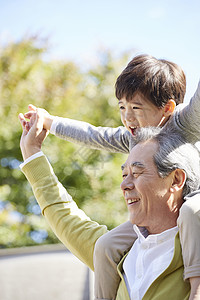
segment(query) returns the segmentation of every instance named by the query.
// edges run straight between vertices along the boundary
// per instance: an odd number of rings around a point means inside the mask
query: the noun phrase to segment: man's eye
[[[140,109],[139,107],[133,106],[134,111],[135,110]]]
[[[124,106],[120,106],[119,108],[120,110],[124,110],[126,108]]]
[[[141,174],[139,173],[134,172],[132,173],[135,178],[136,178]]]

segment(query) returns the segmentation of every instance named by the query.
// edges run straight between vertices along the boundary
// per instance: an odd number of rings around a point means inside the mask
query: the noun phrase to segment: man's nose
[[[127,175],[129,176],[126,176],[124,180],[122,182],[120,186],[122,190],[122,191],[129,190],[133,189],[135,187],[133,179],[131,175]]]

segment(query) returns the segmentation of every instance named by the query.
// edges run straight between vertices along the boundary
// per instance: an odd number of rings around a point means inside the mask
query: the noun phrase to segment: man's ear
[[[173,178],[172,176],[172,181],[170,189],[171,192],[180,191],[182,189],[183,189],[186,179],[186,174],[184,170],[180,169],[177,169],[172,172]]]
[[[172,99],[169,99],[167,103],[164,108],[164,117],[168,117],[171,116],[171,115],[174,111],[176,106],[176,102]]]

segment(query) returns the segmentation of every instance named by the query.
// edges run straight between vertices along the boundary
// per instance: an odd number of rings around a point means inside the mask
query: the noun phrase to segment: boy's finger
[[[35,115],[35,111],[28,111],[30,112],[26,112],[24,115],[25,118],[30,119],[33,115],[34,113]]]
[[[37,109],[34,105],[30,104],[29,103],[28,108],[31,112],[32,111],[36,111],[36,109]]]
[[[38,136],[43,130],[43,116],[40,112],[39,109],[36,109],[36,115],[35,113],[36,118],[33,126],[35,127],[36,131],[36,135]]]

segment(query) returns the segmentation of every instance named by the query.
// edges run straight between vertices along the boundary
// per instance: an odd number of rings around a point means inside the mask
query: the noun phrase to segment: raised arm
[[[194,232],[199,232],[200,228],[199,207],[200,209],[199,200],[199,194],[197,191],[195,196],[195,194],[188,196],[186,196],[186,200],[181,209],[180,212],[179,220],[183,220],[178,223],[180,232],[180,242],[181,240],[183,258],[185,270],[186,278],[189,279],[191,287],[191,292],[189,300],[200,300],[200,289],[199,262],[199,241],[198,236],[196,239]],[[194,144],[200,141],[200,81],[199,81],[197,89],[194,95],[191,99],[188,105],[174,114],[174,117],[170,123],[172,126],[175,125],[176,129],[180,130],[182,134],[186,139],[186,141]],[[187,250],[192,248],[192,251]]]
[[[43,109],[39,109],[44,116],[44,128],[48,130],[53,134],[59,137],[68,141],[82,145],[87,147],[95,149],[121,153],[129,153],[129,151],[132,147],[134,142],[130,132],[128,132],[125,128],[121,126],[116,128],[106,127],[96,127],[86,122],[79,121],[67,118],[55,117],[51,115]],[[29,106],[30,111],[24,115],[29,119],[35,111],[36,108],[32,105]]]
[[[185,137],[187,141],[194,144],[195,143],[199,141],[200,141],[200,81],[199,81],[197,89],[194,95],[191,99],[188,105],[174,114],[174,120],[176,125]]]
[[[107,232],[106,226],[101,226],[97,223],[90,220],[90,218],[86,216],[84,212],[80,210],[65,189],[58,180],[54,173],[52,168],[43,154],[41,154],[41,149],[42,143],[46,135],[46,130],[43,129],[43,123],[42,116],[37,112],[35,121],[29,131],[26,131],[25,126],[26,124],[22,114],[20,118],[21,123],[24,128],[20,143],[22,153],[25,163],[22,167],[22,170],[30,183],[36,198],[41,208],[43,214],[49,223],[52,229],[61,241],[75,255],[92,269],[93,269],[93,250],[97,239],[102,235]]]
[[[79,121],[71,119],[65,118],[56,117],[56,118],[51,126],[55,128],[55,132],[49,131],[52,133],[61,138],[69,141],[75,143],[95,149],[121,153],[129,153],[131,134],[123,127],[112,128],[108,127],[96,127],[86,122]]]
[[[84,263],[94,270],[93,261],[93,253],[95,244],[98,238],[107,232],[107,227],[90,220],[82,210],[80,210],[65,189],[58,180],[45,156],[36,158],[25,165],[22,170],[31,185],[36,198],[43,214],[44,215],[53,231],[61,242],[75,255]]]

